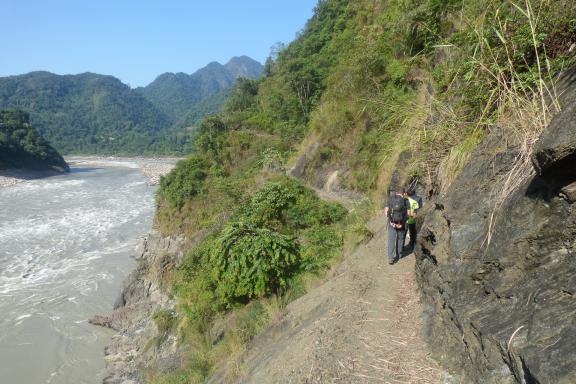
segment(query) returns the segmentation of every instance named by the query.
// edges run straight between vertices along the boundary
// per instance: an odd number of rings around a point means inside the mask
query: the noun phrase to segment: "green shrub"
[[[212,249],[210,261],[213,267],[213,276],[217,285],[216,292],[225,302],[230,303],[266,296],[280,289],[286,288],[287,279],[299,270],[299,245],[292,237],[281,234],[266,228],[259,228],[249,224],[233,223],[224,229]]]
[[[305,231],[304,236],[305,239],[302,252],[302,269],[308,272],[317,273],[324,271],[328,267],[330,262],[341,250],[343,243],[343,239],[340,233],[332,226],[315,226]]]
[[[300,190],[295,203],[286,210],[286,222],[291,226],[295,228],[306,228],[319,225],[328,225],[339,221],[345,217],[347,213],[346,209],[339,204],[321,201],[314,192],[301,186],[292,186]]]
[[[299,181],[286,177],[280,177],[274,181],[268,182],[237,210],[232,217],[233,221],[250,223],[256,226],[273,228],[282,232],[302,229],[317,225],[331,224],[339,221],[344,218],[347,212],[340,204],[321,201],[312,190],[308,189]]]
[[[182,309],[189,319],[197,323],[201,326],[211,320],[214,314],[221,309],[221,304],[215,292],[216,288],[215,282],[212,277],[210,265],[210,256],[211,248],[214,243],[214,237],[212,236],[204,240],[185,255],[178,269],[178,278],[174,288],[176,295],[181,299],[182,305]]]
[[[295,193],[280,183],[271,182],[266,184],[258,191],[257,191],[249,201],[241,207],[233,217],[234,221],[244,221],[260,227],[263,226],[271,226],[275,227],[284,222],[283,214],[286,209],[295,202],[296,197]]]
[[[159,194],[165,198],[174,208],[181,208],[186,200],[198,194],[209,171],[209,166],[206,160],[198,156],[192,156],[190,158],[180,161],[172,171],[166,176],[161,178],[160,185]]]
[[[225,102],[224,109],[227,113],[240,112],[244,111],[253,106],[256,94],[257,96],[259,80],[253,80],[245,78],[239,78],[236,83],[231,94]]]

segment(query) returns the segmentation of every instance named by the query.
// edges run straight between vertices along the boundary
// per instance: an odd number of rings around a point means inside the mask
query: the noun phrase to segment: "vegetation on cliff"
[[[576,5],[565,1],[528,1],[516,4],[508,1],[368,0],[323,0],[298,38],[266,63],[264,79],[238,82],[221,113],[201,122],[192,156],[161,181],[155,225],[165,234],[193,234],[203,230],[210,235],[185,258],[181,269],[174,270],[170,288],[180,302],[183,315],[177,333],[194,351],[184,374],[155,378],[157,383],[200,382],[220,363],[235,356],[234,342],[211,339],[214,322],[232,308],[237,315],[228,330],[245,342],[271,317],[271,308],[292,299],[291,290],[302,290],[303,284],[295,282],[309,263],[322,265],[314,271],[324,271],[331,257],[340,252],[345,228],[358,228],[356,217],[344,218],[339,214],[328,221],[317,208],[302,210],[315,212],[311,223],[286,221],[291,208],[273,186],[294,184],[278,174],[299,163],[298,176],[310,185],[323,187],[328,175],[338,170],[339,186],[370,196],[375,208],[384,199],[394,165],[402,154],[401,179],[414,178],[432,194],[443,192],[464,166],[472,150],[493,126],[498,125],[507,133],[508,141],[501,146],[519,146],[528,155],[537,135],[555,110],[553,78],[563,67],[572,63],[576,28],[573,22]],[[228,280],[228,267],[215,271],[222,257],[240,258],[249,271],[255,262],[253,250],[262,245],[263,262],[268,259],[272,249],[280,249],[286,262],[275,267],[276,278],[244,279],[241,272]],[[252,199],[264,194],[272,196],[262,213]],[[232,236],[243,236],[235,249],[222,246]],[[270,212],[280,212],[281,219],[257,221]],[[258,213],[256,223],[249,222],[247,207]],[[526,154],[512,160],[522,166]],[[321,246],[306,250],[315,241]],[[338,211],[333,205],[325,211]]]
[[[24,112],[16,110],[0,110],[0,169],[19,168],[42,170],[57,170],[62,172],[69,170],[68,166],[60,154],[31,126],[28,115]]]

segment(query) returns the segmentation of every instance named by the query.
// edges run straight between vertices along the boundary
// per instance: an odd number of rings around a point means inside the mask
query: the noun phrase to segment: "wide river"
[[[26,182],[7,188],[0,188],[0,384],[51,384],[101,383],[104,376],[104,349],[112,334],[110,330],[88,324],[87,319],[95,314],[109,314],[121,288],[123,278],[133,269],[135,263],[132,258],[137,240],[150,230],[154,206],[153,197],[155,189],[146,185],[146,178],[135,168],[73,168],[71,174]]]

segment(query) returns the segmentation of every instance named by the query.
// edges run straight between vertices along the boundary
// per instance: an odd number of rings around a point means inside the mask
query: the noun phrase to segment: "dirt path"
[[[375,235],[370,241],[358,247],[355,252],[346,258],[328,281],[289,305],[278,320],[250,344],[240,369],[244,374],[242,383],[441,383],[443,374],[427,353],[427,349],[421,338],[421,307],[418,302],[414,276],[414,256],[410,255],[391,267],[387,264],[384,252],[386,243],[385,218],[380,216],[368,224]],[[217,375],[211,382],[227,382]]]

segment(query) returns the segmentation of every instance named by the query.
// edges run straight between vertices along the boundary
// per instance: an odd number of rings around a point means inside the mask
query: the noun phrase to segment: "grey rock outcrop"
[[[174,310],[174,303],[163,291],[164,278],[167,271],[178,263],[186,250],[190,247],[191,241],[181,238],[163,237],[152,232],[141,241],[137,249],[138,266],[126,279],[122,290],[115,304],[113,314],[106,316],[95,316],[89,320],[93,324],[107,327],[117,330],[105,352],[105,358],[108,375],[104,380],[104,384],[133,384],[145,382],[146,372],[168,372],[180,368],[183,350],[178,346],[174,337],[169,335],[160,335],[152,316],[158,310]]]
[[[428,211],[418,244],[416,270],[423,299],[426,304],[427,336],[436,356],[446,364],[464,370],[470,383],[542,383],[567,384],[576,382],[576,209],[573,203],[576,196],[576,103],[566,104],[562,112],[555,117],[537,145],[533,162],[538,175],[529,179],[518,188],[495,211],[494,200],[498,187],[498,180],[509,171],[516,153],[513,149],[501,149],[501,136],[496,132],[491,133],[477,149],[464,169],[444,196],[428,206]]]
[[[535,168],[540,175],[547,173],[553,172],[557,174],[575,173],[576,164],[576,66],[565,73],[561,78],[558,85],[560,102],[562,106],[562,112],[555,116],[547,128],[545,133],[536,144],[532,159]]]

